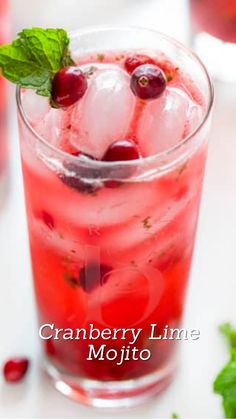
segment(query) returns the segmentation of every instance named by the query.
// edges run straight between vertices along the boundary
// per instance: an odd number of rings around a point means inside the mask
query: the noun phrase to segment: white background
[[[0,357],[0,364],[9,356],[21,354],[29,356],[32,361],[32,368],[25,382],[15,386],[6,385],[0,376],[0,418],[106,418],[170,418],[173,411],[177,412],[181,418],[222,418],[220,399],[212,393],[212,383],[216,374],[227,358],[226,346],[217,330],[217,325],[226,320],[235,321],[236,270],[235,251],[236,223],[235,219],[236,209],[236,86],[216,83],[216,99],[206,176],[197,242],[190,285],[184,326],[191,329],[196,328],[201,330],[201,340],[193,342],[184,342],[182,345],[180,369],[174,382],[166,392],[155,400],[137,409],[120,412],[106,412],[84,407],[64,398],[51,387],[41,372],[39,366],[39,346],[32,293],[21,175],[18,151],[18,139],[15,116],[15,105],[12,97],[10,116],[10,151],[11,181],[8,199],[0,215]],[[12,0],[13,32],[25,26],[40,25],[61,25],[69,29],[74,29],[86,24],[103,23],[128,23],[160,29],[187,43],[188,39],[188,29],[186,4],[181,0]]]

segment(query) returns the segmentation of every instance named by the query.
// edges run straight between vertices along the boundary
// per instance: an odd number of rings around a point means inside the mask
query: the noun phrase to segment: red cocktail
[[[162,334],[165,327],[178,328],[181,322],[194,244],[206,155],[212,93],[207,74],[197,59],[180,45],[159,34],[149,31],[101,29],[97,31],[82,31],[72,38],[73,59],[87,78],[86,94],[74,105],[64,110],[53,109],[46,98],[39,97],[32,91],[18,90],[19,124],[33,272],[40,326],[43,333],[48,372],[59,390],[74,398],[90,404],[102,406],[130,405],[140,402],[164,388],[172,377],[175,367],[176,342],[172,340],[150,340],[151,325],[156,323],[155,334]],[[139,91],[135,91],[133,70],[141,64],[157,66],[166,79],[165,89],[158,98],[146,100],[147,90],[141,99]],[[143,89],[147,80],[145,74],[140,79],[139,87]],[[134,343],[131,329],[141,330]],[[120,363],[122,352],[128,357]],[[96,339],[91,335],[91,328],[95,329]],[[105,337],[101,335],[104,329],[108,330]],[[102,361],[94,353],[105,357]],[[188,74],[192,67],[194,74]]]
[[[6,164],[7,162],[7,141],[6,136],[7,138],[6,125],[6,110],[7,106],[6,101],[6,81],[2,78],[0,73],[0,206],[1,204],[1,196],[4,191],[5,187]],[[6,42],[7,38],[7,33],[9,21],[8,20],[8,2],[4,0],[0,0],[0,45]]]
[[[202,56],[208,65],[213,74],[221,78],[228,80],[235,80],[235,73],[232,64],[236,56],[236,49],[235,45],[229,45],[236,43],[236,2],[233,0],[190,0],[190,10],[194,36],[197,50]]]

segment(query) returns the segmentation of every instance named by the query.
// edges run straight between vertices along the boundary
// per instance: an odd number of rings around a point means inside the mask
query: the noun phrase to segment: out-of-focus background
[[[227,358],[227,353],[224,343],[218,333],[217,325],[224,321],[235,320],[236,271],[235,250],[236,224],[235,220],[236,206],[236,120],[235,116],[236,96],[236,85],[215,82],[216,99],[206,177],[196,249],[188,298],[184,327],[201,330],[201,340],[182,343],[181,364],[176,379],[167,391],[157,399],[142,407],[128,411],[110,413],[87,408],[66,399],[53,389],[40,371],[38,358],[39,346],[31,281],[19,154],[14,97],[14,89],[11,88],[9,127],[11,177],[8,198],[0,215],[0,348],[0,364],[11,355],[20,354],[29,356],[32,360],[32,368],[25,382],[16,386],[8,386],[0,381],[0,418],[93,418],[97,419],[122,418],[170,418],[173,412],[177,412],[181,418],[213,418],[222,417],[219,398],[212,393],[212,383],[215,376]],[[61,26],[71,30],[82,26],[105,23],[116,24],[128,24],[149,27],[163,31],[188,44],[190,37],[187,4],[184,0],[11,0],[12,34],[22,28],[36,25],[43,26]]]
[[[183,39],[188,35],[186,20],[185,0],[36,0],[33,2],[29,0],[11,0],[14,32],[22,28],[35,25],[61,26],[69,30],[75,30],[85,25],[106,24],[128,24],[156,28],[162,31],[166,31],[167,27],[166,21],[168,17],[168,32],[174,36],[178,36],[179,39]]]

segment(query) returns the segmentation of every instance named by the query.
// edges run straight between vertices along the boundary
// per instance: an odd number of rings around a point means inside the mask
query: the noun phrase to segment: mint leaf
[[[64,279],[72,289],[74,289],[78,287],[79,285],[79,280],[74,276],[67,272],[64,275]]]
[[[143,227],[148,230],[151,228],[152,228],[151,219],[151,218],[152,217],[148,216],[141,222],[143,223]]]
[[[236,349],[233,348],[231,351],[231,358],[230,360],[218,375],[214,383],[214,392],[221,395],[223,398],[223,405],[225,413],[226,418],[236,418]]]
[[[223,399],[223,406],[226,418],[236,418],[236,331],[230,323],[225,323],[220,326],[219,330],[227,339],[231,348],[231,356],[230,360],[221,371],[218,375],[214,383],[214,392],[221,395]]]
[[[175,413],[172,414],[172,419],[179,419],[178,415]]]
[[[223,323],[219,328],[220,332],[228,339],[229,343],[232,348],[236,348],[236,329],[234,329],[230,323]]]
[[[57,71],[67,65],[74,64],[70,56],[68,48],[70,40],[66,32],[62,29],[51,29],[33,28],[23,30],[18,34],[18,38],[9,45],[4,45],[0,47],[0,67],[5,78],[22,87],[35,89],[38,95],[51,97],[52,81]]]
[[[226,399],[223,401],[223,405],[226,419],[227,418],[235,418],[236,412],[236,400],[231,400]]]

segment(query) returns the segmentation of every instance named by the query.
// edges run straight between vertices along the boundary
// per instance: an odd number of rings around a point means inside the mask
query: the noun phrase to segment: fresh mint
[[[223,399],[223,405],[225,413],[226,418],[236,418],[236,349],[231,349],[231,358],[230,360],[218,375],[214,383],[214,392],[221,395]]]
[[[147,230],[149,230],[151,227],[152,229],[151,218],[152,217],[148,216],[141,222],[143,223],[143,227]]]
[[[34,28],[22,30],[18,35],[18,37],[12,44],[0,46],[0,68],[4,77],[19,86],[36,90],[37,94],[44,96],[51,97],[52,83],[54,77],[57,71],[66,66],[73,64],[68,48],[70,40],[65,30],[61,29],[51,29]]]
[[[214,388],[214,392],[221,395],[223,399],[223,406],[226,418],[236,418],[236,331],[228,322],[220,326],[220,331],[226,336],[230,344],[231,349],[229,361],[220,372],[215,380],[213,388]]]
[[[74,289],[78,287],[79,286],[79,282],[77,278],[69,273],[67,271],[64,275],[64,279],[72,289]]]
[[[236,331],[232,326],[230,323],[223,323],[219,328],[220,332],[226,337],[229,343],[232,348],[236,348]]]

